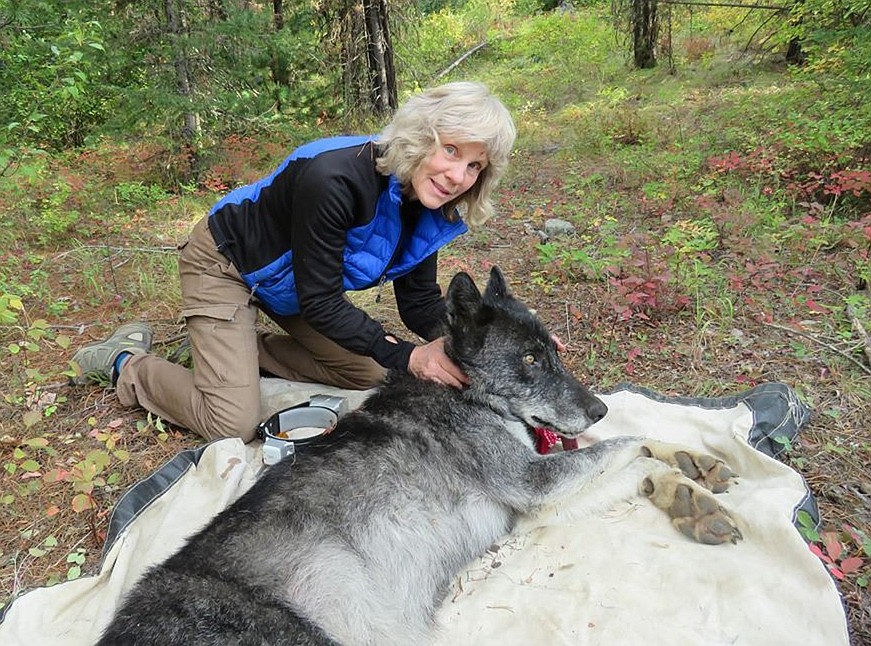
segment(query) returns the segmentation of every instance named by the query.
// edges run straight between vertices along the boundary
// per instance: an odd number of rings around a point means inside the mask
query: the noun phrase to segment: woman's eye
[[[481,172],[482,168],[482,164],[479,162],[473,162],[469,164],[469,166],[470,170],[477,174]]]
[[[443,146],[444,151],[447,155],[452,157],[456,155],[457,153],[457,148],[453,145],[448,144]]]
[[[527,353],[523,358],[523,362],[527,365],[533,365],[536,363],[536,359],[535,355],[531,353]]]

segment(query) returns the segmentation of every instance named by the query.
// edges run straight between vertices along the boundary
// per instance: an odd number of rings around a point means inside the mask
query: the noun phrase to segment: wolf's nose
[[[608,408],[601,400],[595,399],[592,405],[589,407],[588,414],[593,423],[600,421],[607,414]]]

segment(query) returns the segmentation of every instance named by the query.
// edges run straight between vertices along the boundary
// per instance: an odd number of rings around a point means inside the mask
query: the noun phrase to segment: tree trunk
[[[358,5],[349,8],[347,12],[342,19],[342,27],[337,37],[341,48],[340,57],[343,75],[343,93],[346,106],[352,110],[368,109],[368,93],[366,89],[368,82],[366,78],[364,66],[360,61],[362,57],[358,34],[362,34],[366,31],[361,9]]]
[[[177,0],[165,0],[164,5],[166,11],[168,32],[172,46],[173,63],[176,74],[177,91],[189,104],[193,103],[194,86],[190,70],[186,49],[183,43],[184,27],[183,7],[175,4]],[[200,132],[199,117],[195,111],[190,110],[185,113],[182,137],[186,144],[192,144]]]
[[[377,0],[380,8],[379,15],[381,26],[381,32],[384,42],[384,55],[386,86],[387,101],[390,111],[395,110],[398,106],[398,95],[392,41],[388,19],[389,15],[387,0]]]
[[[657,11],[657,0],[633,0],[631,20],[634,62],[635,67],[642,69],[648,69],[656,66],[655,47],[658,34]]]
[[[273,19],[274,31],[277,33],[281,31],[284,27],[283,12],[283,0],[273,0]]]
[[[806,61],[806,56],[802,48],[800,39],[796,37],[789,41],[785,55],[785,59],[787,63],[797,65],[803,65]]]
[[[287,61],[283,57],[278,41],[278,36],[284,28],[283,0],[273,0],[273,29],[276,36],[272,51],[270,64],[272,79],[275,85],[275,97],[276,109],[279,113],[282,110],[281,89],[288,86],[290,77]]]
[[[334,46],[342,69],[344,101],[348,110],[360,114],[384,114],[395,110],[398,104],[398,95],[390,24],[388,0],[362,0],[325,8],[321,15],[325,24],[331,26],[332,32],[327,42]]]
[[[223,0],[207,0],[207,12],[210,20],[222,22],[228,20],[228,14]]]
[[[393,63],[393,53],[389,33],[387,10],[386,3],[382,0],[363,0],[363,7],[367,37],[368,67],[370,82],[370,100],[373,110],[379,114],[387,113],[396,107],[396,100],[395,73]]]
[[[799,35],[804,13],[803,6],[805,0],[796,0],[789,14],[788,24],[791,31],[795,34],[788,43],[785,55],[785,59],[788,64],[799,65],[803,65],[806,61],[807,56],[802,48],[802,43]]]

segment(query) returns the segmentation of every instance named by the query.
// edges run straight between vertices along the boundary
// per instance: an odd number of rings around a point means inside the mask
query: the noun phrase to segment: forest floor
[[[866,585],[870,567],[861,540],[871,535],[871,418],[869,374],[861,369],[859,353],[850,361],[828,335],[824,314],[798,314],[794,301],[772,286],[785,279],[775,268],[761,266],[736,290],[734,312],[727,325],[699,324],[697,317],[682,307],[654,308],[649,317],[622,317],[615,308],[617,297],[613,283],[576,276],[561,265],[541,259],[541,231],[554,206],[564,205],[568,199],[559,179],[566,173],[559,158],[549,152],[518,154],[512,176],[500,192],[499,216],[462,238],[442,254],[443,285],[458,270],[466,270],[477,280],[484,280],[491,265],[500,265],[515,290],[569,346],[563,360],[581,380],[604,392],[626,381],[668,395],[717,397],[736,393],[764,382],[782,382],[795,388],[812,406],[814,413],[785,459],[805,477],[821,509],[823,526],[819,544],[832,551],[835,539],[841,548],[835,562],[859,556],[862,567],[837,581],[847,610],[854,646],[871,644],[871,596]],[[40,401],[9,403],[0,411],[1,491],[7,493],[0,510],[0,581],[5,599],[35,587],[85,575],[96,570],[112,505],[129,486],[146,476],[179,451],[202,443],[197,436],[150,418],[141,410],[120,408],[112,391],[98,386],[71,387],[61,379],[31,391]],[[70,346],[31,355],[29,367],[48,375],[70,358],[78,346],[106,336],[118,324],[135,319],[148,320],[156,328],[156,352],[170,352],[184,336],[168,286],[166,295],[127,302],[120,298],[98,301],[82,299],[61,316],[44,313],[51,327],[70,336]],[[129,247],[131,227],[161,254],[183,235],[198,215],[179,212],[177,220],[160,224],[161,233],[149,236],[147,217],[111,238],[101,234],[96,245]],[[850,250],[836,250],[815,260],[801,279],[820,288],[817,293],[843,294],[853,289],[836,270],[839,254]],[[60,286],[75,279],[64,248],[41,266],[47,282]],[[620,214],[629,229],[656,226],[661,218],[639,210]],[[721,261],[743,266],[745,250],[738,243],[721,247]],[[401,328],[387,300],[371,312],[394,329]],[[21,422],[22,405],[42,412],[42,419],[24,426]],[[169,286],[176,283],[169,261],[165,276],[151,275],[150,280]]]

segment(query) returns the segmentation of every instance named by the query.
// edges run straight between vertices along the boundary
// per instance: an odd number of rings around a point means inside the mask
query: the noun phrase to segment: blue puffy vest
[[[403,237],[400,209],[402,202],[401,184],[395,177],[390,176],[387,187],[378,198],[375,216],[367,224],[349,229],[345,241],[343,272],[343,287],[345,291],[363,290],[393,280],[413,270],[419,263],[467,230],[464,221],[449,222],[439,210],[421,209],[414,231]],[[256,270],[242,274],[242,278],[262,303],[271,311],[279,315],[295,315],[300,313],[293,266],[293,252],[288,250],[272,262]],[[368,143],[372,137],[349,137],[345,136],[318,140],[297,148],[272,175],[256,183],[232,192],[212,208],[213,213],[228,201],[256,200],[261,188],[269,183],[273,177],[295,159],[311,158],[322,152]]]

